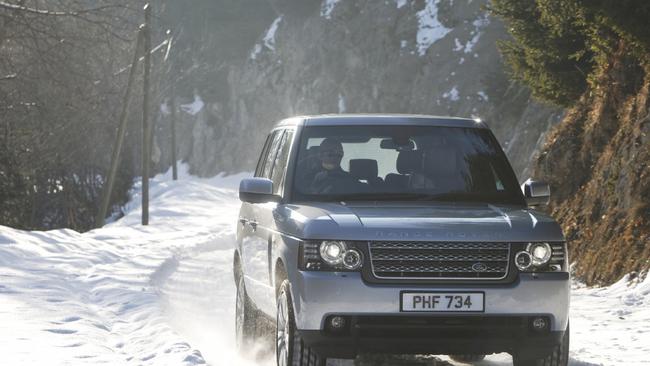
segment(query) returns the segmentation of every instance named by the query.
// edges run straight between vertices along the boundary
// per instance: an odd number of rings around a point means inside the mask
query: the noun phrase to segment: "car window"
[[[277,154],[272,172],[272,177],[274,189],[276,194],[281,194],[284,182],[284,178],[285,174],[291,146],[293,139],[293,130],[286,130],[281,141],[280,145],[280,149]]]
[[[266,139],[261,153],[256,166],[254,177],[261,177],[268,152],[269,147],[272,140],[273,134],[269,134]]]
[[[298,149],[296,171],[294,175],[294,199],[301,200],[435,200],[520,204],[524,202],[516,177],[497,141],[489,130],[476,128],[424,126],[396,126],[312,126],[304,128]]]
[[[260,177],[269,178],[270,180],[273,166],[283,134],[284,130],[277,130],[272,134],[271,140],[265,159],[260,176]]]

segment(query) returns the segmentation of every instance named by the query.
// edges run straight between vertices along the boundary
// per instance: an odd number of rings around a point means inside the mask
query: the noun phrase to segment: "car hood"
[[[355,203],[351,204],[333,203],[288,204],[278,206],[275,213],[276,221],[282,231],[299,238],[308,239],[372,240],[490,241],[506,241],[510,242],[533,241],[564,241],[560,226],[550,217],[540,212],[527,208],[486,204],[384,203]]]

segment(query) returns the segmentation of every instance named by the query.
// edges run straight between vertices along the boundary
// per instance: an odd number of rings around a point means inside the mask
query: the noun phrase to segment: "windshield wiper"
[[[485,203],[496,202],[500,202],[507,198],[506,197],[494,194],[471,192],[452,191],[452,192],[441,193],[441,194],[428,195],[424,200],[431,201],[442,201],[447,202],[451,201],[470,202],[478,202]]]
[[[359,193],[357,194],[344,194],[327,196],[323,198],[328,201],[375,201],[398,200],[425,200],[432,196],[428,194],[410,193]]]
[[[455,201],[460,202],[483,202],[485,203],[500,202],[508,198],[501,196],[492,194],[469,192],[452,191],[450,192],[436,194],[418,193],[366,193],[348,194],[330,195],[318,197],[320,200],[336,202],[355,201],[428,201],[451,202]]]

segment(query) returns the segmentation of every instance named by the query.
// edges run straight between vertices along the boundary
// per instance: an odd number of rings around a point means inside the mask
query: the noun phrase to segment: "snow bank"
[[[459,92],[457,86],[452,87],[449,91],[448,91],[442,94],[443,98],[453,101],[457,101],[461,99],[460,98]]]
[[[474,48],[480,39],[485,29],[490,23],[487,13],[474,20],[472,24],[474,27],[470,34],[472,38],[468,40],[465,44],[461,43],[457,37],[454,41],[455,43],[455,47],[453,50],[457,52],[461,51],[467,54],[473,53]]]
[[[263,39],[264,45],[264,46],[270,50],[275,51],[275,41],[276,43],[275,37],[278,27],[282,20],[282,16],[276,18],[268,30]]]
[[[276,39],[276,33],[283,18],[284,17],[280,16],[274,20],[274,21],[271,25],[267,30],[262,40],[262,43],[257,43],[254,47],[250,55],[250,59],[256,60],[259,55],[263,50],[265,48],[270,51],[275,51]]]
[[[187,104],[183,104],[179,106],[181,110],[193,116],[197,115],[200,111],[204,108],[205,104],[201,97],[197,94],[195,94],[194,97],[194,101],[191,103]]]
[[[425,55],[430,46],[447,35],[452,30],[446,27],[438,20],[438,5],[441,0],[427,0],[426,3],[425,8],[417,13],[418,23],[418,29],[416,37],[418,53],[421,56]]]
[[[320,15],[325,18],[327,19],[331,19],[331,15],[335,7],[341,0],[325,0],[322,5],[321,7],[321,11]]]
[[[171,173],[156,176],[151,183],[151,226],[140,226],[139,183],[134,190],[134,199],[125,209],[126,217],[103,228],[81,234],[71,230],[58,230],[43,232],[27,232],[0,226],[0,323],[3,329],[0,333],[3,364],[12,365],[96,364],[179,365],[195,365],[207,362],[203,354],[172,327],[160,292],[174,268],[173,261],[193,251],[209,249],[225,258],[232,255],[234,216],[238,204],[234,187],[243,175],[200,179],[188,177],[186,167],[182,165],[180,181],[171,181]],[[224,333],[223,341],[211,345],[221,356],[213,364],[246,364],[235,356],[231,330],[222,326],[231,322],[233,284],[224,280],[228,269],[224,262],[219,271],[225,274],[220,286],[228,293],[221,307],[222,317],[204,326]]]
[[[575,362],[576,365],[650,365],[650,275],[641,282],[630,282],[628,275],[610,287],[598,288],[589,288],[579,283],[575,283],[572,290],[571,319],[572,342],[571,347],[571,357],[584,362]]]
[[[344,96],[340,93],[339,92],[338,99],[338,113],[344,113],[347,111],[346,102]]]

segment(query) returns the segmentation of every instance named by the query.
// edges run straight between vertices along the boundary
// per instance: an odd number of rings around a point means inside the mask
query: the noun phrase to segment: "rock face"
[[[529,161],[543,140],[542,135],[560,118],[560,111],[534,103],[525,89],[509,82],[496,46],[497,40],[507,37],[503,25],[485,12],[486,0],[461,1],[447,0],[343,0],[303,1],[299,7],[290,0],[274,0],[269,3],[276,12],[247,54],[238,59],[221,63],[207,72],[189,77],[201,85],[207,78],[215,81],[208,87],[194,91],[205,103],[204,107],[193,115],[184,111],[180,129],[191,130],[182,132],[181,157],[189,161],[194,173],[207,176],[222,171],[253,170],[266,134],[277,120],[293,115],[346,112],[419,113],[483,118],[493,128],[522,180],[527,178]],[[196,98],[186,90],[185,102],[189,104]],[[199,59],[196,64],[215,64],[214,60]],[[210,34],[204,34],[205,44],[210,45]],[[163,161],[168,161],[167,153],[163,147]]]
[[[596,80],[597,85],[606,86],[584,96],[577,106],[568,111],[566,118],[553,130],[536,163],[537,175],[547,180],[557,189],[553,192],[551,205],[552,215],[561,222],[569,244],[571,260],[576,262],[576,274],[589,284],[611,284],[627,273],[642,273],[650,268],[650,163],[650,70],[645,70],[645,79],[634,93],[626,90],[621,79],[624,74],[624,63],[615,59],[611,66]]]

